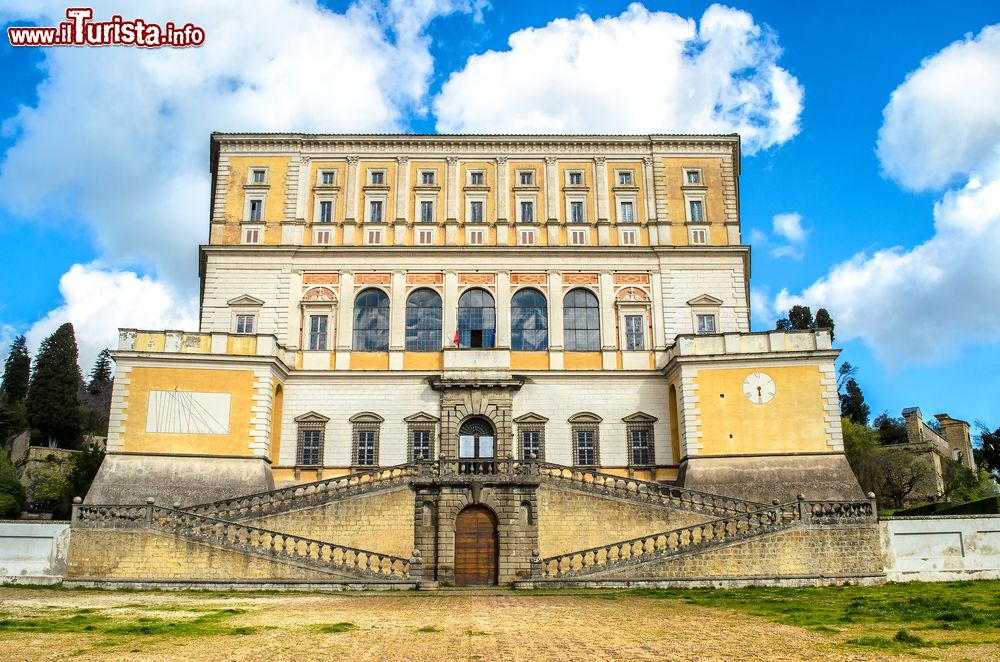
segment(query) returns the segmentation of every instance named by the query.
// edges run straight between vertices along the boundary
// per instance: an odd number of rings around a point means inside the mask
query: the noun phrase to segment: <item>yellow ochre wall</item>
[[[248,447],[253,389],[253,372],[249,370],[219,370],[211,369],[134,367],[129,374],[130,381],[126,402],[122,452],[141,452],[240,456],[253,455]],[[149,433],[146,428],[149,393],[152,390],[231,393],[231,401],[228,434],[217,435],[211,434]]]
[[[264,218],[267,223],[277,223],[284,219],[284,206],[286,191],[286,180],[290,158],[286,156],[231,156],[229,162],[229,183],[226,195],[225,222],[237,222],[243,220],[245,193],[244,185],[248,182],[248,173],[251,168],[263,167],[268,169],[267,183],[269,187],[267,191]]]
[[[819,452],[828,451],[823,394],[822,376],[818,367],[812,366],[723,369],[700,369],[696,377],[700,428],[702,434],[700,455],[743,454],[786,452]],[[747,375],[759,371],[771,376],[775,380],[776,394],[772,401],[766,405],[753,404],[743,396],[742,385]]]
[[[675,245],[688,245],[688,228],[684,195],[685,191],[705,193],[705,209],[706,219],[709,223],[709,241],[711,245],[727,245],[724,223],[725,217],[725,188],[722,173],[723,160],[719,158],[683,158],[669,157],[663,159],[665,168],[666,182],[667,207],[671,224],[671,243]],[[690,187],[683,186],[684,169],[701,169],[703,185]]]

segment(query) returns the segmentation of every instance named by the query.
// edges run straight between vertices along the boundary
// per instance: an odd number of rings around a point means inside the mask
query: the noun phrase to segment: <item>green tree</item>
[[[90,381],[88,382],[87,389],[91,394],[99,394],[111,391],[112,385],[112,371],[110,351],[106,347],[98,354],[93,367],[90,373]]]
[[[860,425],[867,426],[870,414],[870,409],[865,400],[862,390],[854,378],[849,378],[845,385],[845,392],[840,395],[840,401],[841,415]]]
[[[1000,426],[991,432],[984,422],[977,420],[976,425],[979,432],[975,437],[978,447],[974,449],[975,453],[975,459],[978,465],[996,476],[1000,477]]]
[[[844,361],[838,368],[838,392],[842,391],[848,379],[854,378],[858,371],[858,369],[848,362]]]
[[[50,461],[31,470],[29,479],[28,498],[32,508],[39,511],[47,512],[56,510],[61,503],[68,487],[67,470],[60,462]]]
[[[82,421],[82,426],[84,430],[93,434],[106,435],[109,421],[113,382],[110,351],[104,348],[98,355],[90,374],[90,379],[86,387],[80,395],[80,399],[83,404]]]
[[[22,401],[28,392],[29,386],[31,362],[26,343],[25,336],[21,335],[14,340],[5,363],[2,381],[0,388],[4,393],[8,403],[14,403]]]
[[[915,454],[903,449],[883,446],[875,451],[870,461],[873,475],[874,491],[878,497],[884,501],[889,501],[896,509],[904,507],[906,499],[914,492],[923,493],[933,493],[934,474],[929,462]]]
[[[37,355],[30,385],[26,399],[28,422],[43,438],[62,447],[74,448],[80,443],[81,414],[78,393],[81,381],[81,377],[78,365],[78,351],[72,324],[65,323],[43,341]]]
[[[845,452],[849,463],[863,489],[867,493],[875,490],[874,469],[873,463],[875,458],[875,454],[879,447],[879,439],[877,433],[866,425],[854,421],[846,417],[842,417],[842,424]]]
[[[834,329],[835,324],[828,311],[824,308],[820,308],[816,314],[813,328],[818,329],[829,329],[832,341],[835,339]]]
[[[887,411],[884,411],[876,417],[872,423],[879,436],[881,444],[886,445],[900,444],[907,443],[908,440],[906,432],[905,423],[901,417],[890,417]]]
[[[792,330],[809,330],[815,328],[813,316],[809,306],[795,305],[789,310],[788,319]]]
[[[963,503],[980,499],[992,494],[992,483],[989,472],[984,470],[974,471],[966,466],[962,462],[948,458],[942,458],[942,475],[944,486],[944,492],[942,496],[952,502]]]
[[[0,519],[14,519],[18,518],[23,508],[25,497],[25,492],[15,468],[4,452],[0,452]]]
[[[57,516],[68,519],[71,513],[71,505],[73,498],[78,496],[82,498],[86,496],[105,456],[105,450],[96,443],[91,443],[70,458],[70,469],[67,475],[67,482],[60,507],[56,512]]]

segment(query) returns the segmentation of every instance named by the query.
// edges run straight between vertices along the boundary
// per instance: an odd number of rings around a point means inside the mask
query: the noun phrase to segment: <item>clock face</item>
[[[743,383],[743,392],[745,396],[751,403],[764,405],[768,403],[774,398],[776,391],[775,381],[768,374],[761,372],[754,372],[747,376]]]

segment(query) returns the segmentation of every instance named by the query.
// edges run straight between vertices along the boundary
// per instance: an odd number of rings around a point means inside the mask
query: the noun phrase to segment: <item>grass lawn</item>
[[[1000,660],[1000,581],[892,584],[878,587],[754,588],[731,590],[511,590],[384,593],[223,593],[0,588],[0,648],[3,660],[62,659],[207,660],[238,659],[328,659],[332,657],[389,660],[461,659],[739,660],[746,659],[828,660],[934,659],[957,660]]]

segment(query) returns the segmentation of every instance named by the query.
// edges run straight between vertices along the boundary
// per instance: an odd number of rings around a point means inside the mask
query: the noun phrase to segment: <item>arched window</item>
[[[522,289],[513,296],[511,304],[512,308],[511,317],[511,349],[515,351],[543,351],[547,349],[547,302],[545,296],[536,289]]]
[[[442,303],[440,295],[435,291],[428,289],[417,289],[409,295],[406,305],[406,326],[405,347],[406,351],[423,352],[436,352],[442,349]]]
[[[585,289],[579,288],[570,291],[564,298],[564,347],[566,351],[599,351],[601,346],[600,335],[600,319],[598,299],[593,293]]]
[[[376,289],[365,289],[355,297],[353,336],[353,350],[358,351],[387,351],[389,343],[389,298],[383,291]]]
[[[458,346],[464,348],[489,348],[495,345],[495,315],[494,298],[489,292],[476,288],[465,291],[459,299],[458,308]]]

